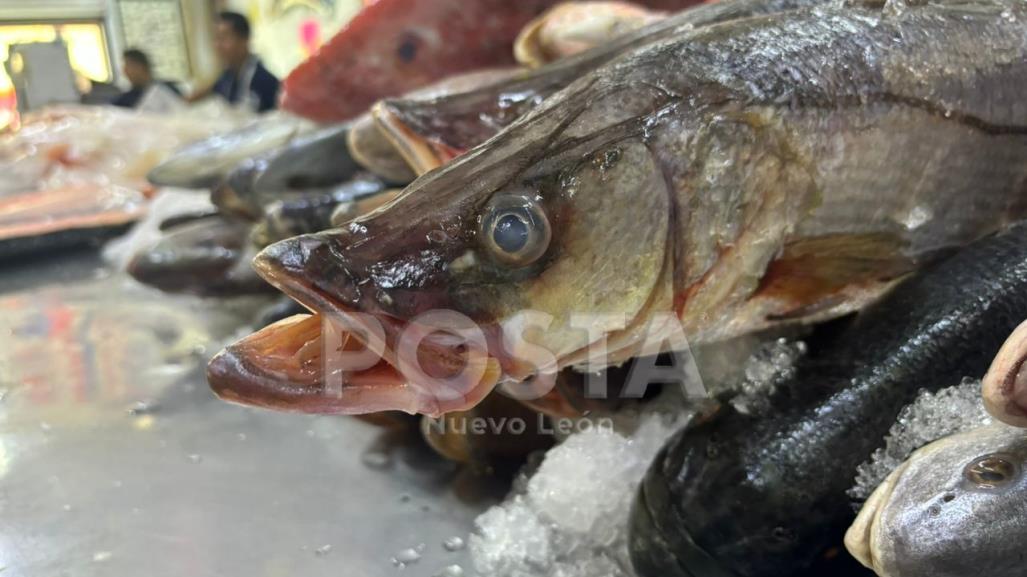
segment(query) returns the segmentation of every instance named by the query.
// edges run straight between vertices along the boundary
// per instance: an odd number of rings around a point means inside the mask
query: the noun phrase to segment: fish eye
[[[526,266],[538,260],[547,250],[551,237],[550,225],[544,212],[537,201],[529,197],[518,195],[504,195],[493,200],[486,209],[483,220],[482,233],[483,242],[491,255],[504,264],[520,267]]]
[[[1020,471],[1018,466],[1010,456],[1002,454],[990,454],[978,458],[965,467],[964,474],[965,478],[978,487],[985,489],[992,489],[1004,486],[1014,481],[1019,475]]]

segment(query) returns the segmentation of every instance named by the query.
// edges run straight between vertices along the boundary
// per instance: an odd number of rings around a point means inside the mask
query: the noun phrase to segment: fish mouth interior
[[[452,411],[465,410],[474,406],[497,384],[502,373],[499,361],[486,353],[466,346],[456,347],[443,336],[428,333],[414,353],[415,359],[396,353],[397,336],[406,328],[421,328],[381,313],[369,317],[339,303],[328,294],[301,277],[290,275],[257,259],[255,267],[266,280],[315,313],[310,315],[297,315],[273,324],[228,347],[214,358],[208,366],[208,380],[214,392],[223,399],[252,406],[309,413],[362,414],[393,410],[437,416]],[[350,353],[373,362],[368,368],[366,360],[350,371],[346,366],[347,361],[342,353]],[[376,319],[383,330],[366,330],[370,318]]]

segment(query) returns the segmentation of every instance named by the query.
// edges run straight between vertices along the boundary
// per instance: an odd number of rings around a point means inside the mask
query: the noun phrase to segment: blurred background
[[[226,9],[246,15],[252,27],[252,50],[275,76],[282,78],[346,23],[367,0],[36,0],[32,2],[5,0],[0,1],[0,77],[0,130],[16,124],[20,114],[48,105],[84,101],[98,103],[129,87],[123,72],[123,51],[129,48],[140,49],[150,57],[155,77],[175,83],[185,92],[212,82],[221,71],[213,48],[215,14]],[[27,59],[39,58],[48,65],[35,67],[50,76],[31,87],[18,79],[26,73]],[[66,68],[61,61],[65,56],[73,76],[69,83]]]

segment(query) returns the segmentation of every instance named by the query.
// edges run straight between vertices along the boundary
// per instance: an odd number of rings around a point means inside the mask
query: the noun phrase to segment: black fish
[[[764,415],[744,415],[726,405],[711,419],[690,425],[673,437],[657,456],[639,491],[631,519],[631,554],[637,571],[645,577],[785,576],[807,567],[827,551],[841,546],[843,534],[855,515],[846,492],[852,485],[857,466],[869,458],[904,407],[923,389],[931,390],[957,383],[963,375],[982,375],[1009,333],[1027,316],[1027,225],[1020,224],[999,235],[976,242],[948,260],[923,270],[859,316],[821,351],[800,361],[792,377],[779,383],[770,400],[771,409]]]

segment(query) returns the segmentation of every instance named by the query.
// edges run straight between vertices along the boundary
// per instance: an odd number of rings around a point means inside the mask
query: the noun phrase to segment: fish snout
[[[337,241],[323,234],[309,234],[290,238],[274,243],[263,250],[254,258],[253,265],[259,274],[276,287],[308,307],[318,311],[330,311],[340,306],[356,308],[363,298],[362,283],[344,253],[337,246]]]

